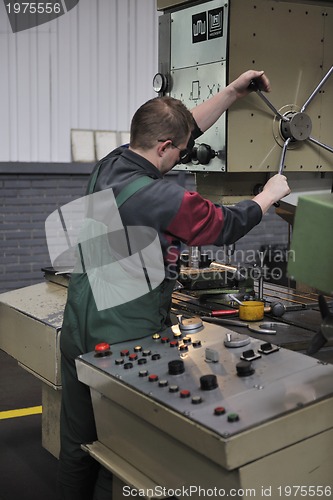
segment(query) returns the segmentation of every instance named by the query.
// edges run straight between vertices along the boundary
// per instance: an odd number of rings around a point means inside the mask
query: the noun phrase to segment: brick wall
[[[44,226],[46,218],[59,207],[79,197],[84,195],[88,177],[93,165],[89,164],[49,164],[45,166],[38,164],[10,164],[0,166],[0,244],[1,250],[0,273],[0,292],[16,289],[40,282],[44,279],[40,268],[50,266],[50,261],[47,248]],[[263,244],[279,244],[287,242],[287,224],[274,214],[274,209],[265,215],[262,222],[237,244],[237,249],[257,249]],[[193,176],[180,172],[171,174],[171,178],[190,189],[194,188]]]
[[[6,171],[0,174],[0,190],[1,194],[0,203],[0,239],[1,253],[0,274],[1,278],[0,287],[1,292],[19,288],[43,281],[42,267],[51,265],[47,248],[44,225],[47,216],[59,207],[84,194],[88,176],[92,166],[83,166],[86,173],[80,174],[73,173],[73,169],[67,166],[68,173],[60,166],[53,167],[49,165],[42,170],[17,165],[10,173]]]

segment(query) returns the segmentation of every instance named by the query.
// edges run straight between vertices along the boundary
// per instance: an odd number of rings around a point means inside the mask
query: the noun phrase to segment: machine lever
[[[280,161],[278,172],[278,174],[282,174],[283,173],[285,158],[287,149],[289,144],[291,140],[291,139],[289,136],[284,143],[281,156]]]
[[[301,109],[301,112],[304,112],[307,107],[312,100],[318,93],[327,80],[331,75],[333,71],[333,66],[332,66],[311,94],[304,104]]]
[[[289,121],[288,117],[282,115],[261,91],[260,86],[260,82],[259,84],[260,79],[252,79],[248,87],[250,91],[251,90],[252,90],[256,92],[259,96],[265,103],[273,112],[273,113],[283,121]]]
[[[309,138],[308,136],[308,140],[321,147],[333,153],[333,148],[325,144],[310,136]]]

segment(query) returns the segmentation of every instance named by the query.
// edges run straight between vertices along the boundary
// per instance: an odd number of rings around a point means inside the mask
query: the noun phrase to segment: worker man
[[[159,286],[131,301],[102,309],[97,307],[85,269],[72,275],[69,285],[61,337],[62,371],[61,448],[59,463],[58,486],[58,498],[64,500],[110,500],[112,496],[112,475],[81,449],[81,444],[92,442],[97,439],[89,388],[78,381],[75,366],[75,359],[82,354],[93,350],[98,342],[116,343],[129,339],[138,339],[161,331],[166,327],[178,263],[175,251],[181,243],[191,246],[231,244],[243,236],[261,221],[262,216],[272,205],[290,192],[285,176],[277,174],[268,180],[262,192],[253,198],[229,207],[214,204],[197,193],[188,191],[176,183],[165,180],[164,176],[186,155],[188,145],[214,124],[217,120],[233,102],[249,93],[249,85],[252,79],[259,78],[263,91],[270,91],[269,82],[263,71],[249,70],[207,101],[198,106],[191,112],[178,100],[166,96],[152,99],[141,106],[134,115],[131,124],[129,147],[119,147],[97,163],[90,179],[88,193],[98,193],[112,188],[124,227],[133,226],[153,228],[158,235],[164,262],[164,278]]]

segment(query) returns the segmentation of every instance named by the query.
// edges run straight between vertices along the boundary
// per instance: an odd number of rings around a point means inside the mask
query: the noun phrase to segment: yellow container
[[[241,306],[240,304],[239,309],[239,317],[241,320],[250,321],[258,321],[263,319],[264,315],[264,302],[258,301],[243,301]]]

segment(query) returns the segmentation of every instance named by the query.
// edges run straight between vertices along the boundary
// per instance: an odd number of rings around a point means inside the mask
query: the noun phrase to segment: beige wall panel
[[[272,90],[268,97],[275,107],[283,113],[287,110],[298,111],[329,69],[333,59],[333,8],[324,7],[319,5],[307,5],[291,2],[281,2],[262,0],[254,1],[230,0],[230,11],[229,82],[246,69],[264,69],[271,82]],[[228,117],[228,172],[246,171],[277,172],[280,161],[283,141],[280,136],[279,129],[273,113],[255,92],[247,98],[239,101],[231,108]],[[300,141],[296,146],[287,151],[286,160],[286,171],[333,171],[333,155],[315,145]],[[333,127],[332,103],[333,99],[333,77],[324,87],[325,92],[317,95],[306,110],[312,121],[312,137],[333,147],[333,141],[331,131]]]

